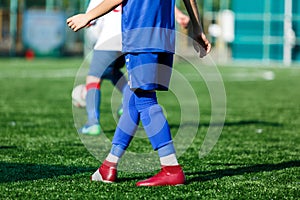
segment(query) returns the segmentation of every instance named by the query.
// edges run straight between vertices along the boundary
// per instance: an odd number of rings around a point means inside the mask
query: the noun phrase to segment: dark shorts
[[[126,65],[128,73],[129,84],[131,89],[154,90],[168,90],[169,85],[172,71],[173,59],[173,54],[169,53],[127,53],[125,57],[126,59]]]

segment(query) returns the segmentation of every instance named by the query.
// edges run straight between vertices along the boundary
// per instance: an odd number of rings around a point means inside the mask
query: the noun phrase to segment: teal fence
[[[282,61],[284,58],[284,30],[285,8],[285,0],[254,0],[250,1],[232,0],[231,7],[235,14],[235,39],[231,45],[232,49],[232,55],[233,59],[248,59],[270,61]],[[292,0],[292,28],[294,31],[296,37],[294,46],[292,49],[292,61],[300,61],[300,0]]]

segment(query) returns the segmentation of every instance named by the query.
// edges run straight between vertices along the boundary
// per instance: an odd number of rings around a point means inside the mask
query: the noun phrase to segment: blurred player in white
[[[121,33],[121,7],[119,6],[102,18],[92,21],[86,31],[86,40],[88,47],[93,47],[93,53],[89,71],[86,80],[86,88],[87,92],[86,99],[87,123],[80,129],[80,133],[84,134],[95,135],[100,134],[101,130],[100,123],[101,85],[102,79],[109,79],[118,89],[121,93],[127,86],[127,81],[120,69],[125,65],[125,59],[121,52],[121,40],[122,42]],[[87,9],[88,12],[102,2],[104,0],[91,0]]]
[[[118,89],[121,92],[128,88],[127,81],[120,69],[125,65],[125,58],[121,51],[122,47],[121,28],[121,6],[119,6],[106,15],[96,20],[92,21],[86,30],[87,48],[93,47],[93,54],[88,75],[86,78],[86,88],[87,92],[86,99],[86,109],[88,118],[87,123],[78,131],[83,134],[96,135],[101,134],[100,119],[101,89],[101,83],[103,79],[109,79]],[[184,14],[178,9],[175,6],[175,18],[178,24],[186,29],[190,20],[188,16]],[[88,12],[101,3],[104,0],[91,0],[86,12]],[[122,109],[119,109],[117,114],[122,115]]]

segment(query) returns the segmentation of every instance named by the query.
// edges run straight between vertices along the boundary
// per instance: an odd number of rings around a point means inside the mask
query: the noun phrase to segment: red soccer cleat
[[[112,183],[116,181],[117,176],[117,172],[116,163],[112,163],[105,160],[101,166],[98,169],[91,177],[91,181],[99,181],[107,183]]]
[[[139,186],[159,186],[178,185],[183,185],[185,182],[185,176],[183,171],[180,165],[176,165],[178,166],[162,166],[162,168],[160,172],[154,176],[148,179],[139,182],[138,181],[136,185]]]

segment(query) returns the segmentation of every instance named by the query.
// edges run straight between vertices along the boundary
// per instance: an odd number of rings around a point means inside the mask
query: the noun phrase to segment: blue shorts
[[[129,53],[125,55],[126,61],[126,65],[128,73],[129,84],[131,89],[152,90],[168,90],[169,85],[172,71],[173,59],[173,53]]]
[[[91,61],[90,68],[88,74],[89,75],[104,79],[110,79],[112,74],[114,70],[120,70],[125,64],[125,58],[122,52],[116,51],[93,50],[93,56]]]

